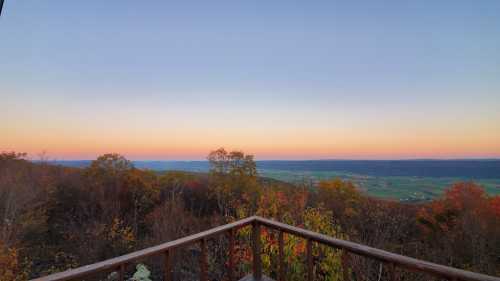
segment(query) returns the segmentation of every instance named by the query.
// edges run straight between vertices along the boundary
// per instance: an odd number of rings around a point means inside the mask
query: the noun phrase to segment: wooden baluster
[[[253,251],[253,274],[254,280],[259,281],[262,279],[262,273],[261,252],[260,229],[260,225],[258,222],[254,221],[252,224],[252,229]]]
[[[395,265],[394,263],[390,263],[388,267],[389,281],[394,281],[396,280],[395,271]]]
[[[171,281],[173,280],[172,275],[173,268],[172,265],[173,252],[174,254],[173,248],[172,248],[164,252],[164,281]]]
[[[311,239],[307,239],[307,248],[306,252],[307,258],[307,279],[308,281],[312,281],[314,280],[313,265],[313,260],[312,245],[312,241]]]
[[[284,233],[283,231],[279,231],[279,242],[278,240],[279,246],[279,264],[278,281],[285,281],[285,277],[284,258]]]
[[[229,232],[229,255],[228,260],[228,281],[234,281],[234,257],[235,237],[235,230],[233,229],[232,228]]]
[[[206,239],[203,238],[200,242],[201,253],[200,258],[200,281],[208,281],[207,268],[207,246]]]
[[[342,257],[341,257],[343,272],[343,280],[347,281],[351,280],[351,276],[349,270],[349,252],[345,251],[347,250],[342,250]]]
[[[124,281],[125,271],[125,264],[121,264],[119,267],[118,273],[119,275],[118,280],[120,281]]]

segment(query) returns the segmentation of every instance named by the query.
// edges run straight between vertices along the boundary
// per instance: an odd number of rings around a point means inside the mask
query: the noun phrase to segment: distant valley
[[[329,179],[337,177],[354,182],[360,188],[372,196],[394,199],[407,202],[427,201],[442,194],[444,188],[455,182],[472,180],[482,185],[489,194],[495,195],[500,194],[500,159],[479,159],[477,160],[322,160],[292,161],[278,160],[256,161],[258,170],[261,176],[294,183],[314,183],[320,180]],[[134,165],[138,168],[159,171],[177,170],[195,172],[207,172],[210,164],[206,161],[133,161]],[[51,161],[55,164],[74,167],[87,167],[91,161],[83,160],[74,160],[72,161]]]

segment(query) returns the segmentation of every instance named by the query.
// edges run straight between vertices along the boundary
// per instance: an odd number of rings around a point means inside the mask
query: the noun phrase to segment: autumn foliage
[[[25,160],[26,154],[12,153],[0,153],[0,281],[23,280],[88,264],[175,239],[255,214],[332,236],[439,263],[493,275],[500,274],[500,196],[490,196],[479,186],[471,182],[457,183],[449,188],[442,197],[426,203],[408,204],[372,198],[360,191],[353,183],[337,179],[328,180],[313,184],[291,184],[259,178],[253,156],[238,151],[227,151],[222,148],[209,153],[210,173],[191,173],[178,171],[156,172],[138,169],[120,154],[106,154],[99,157],[86,168],[70,168],[53,165],[44,161],[35,163]],[[314,244],[313,249],[314,268],[316,280],[343,280],[347,273],[354,280],[384,280],[388,271],[377,262],[353,256],[345,272],[341,253],[337,250]],[[284,235],[287,280],[303,280],[306,273],[305,262],[306,241],[290,235]],[[209,240],[210,279],[226,280],[226,272],[228,243],[225,237]],[[277,274],[278,232],[263,229],[261,239],[263,250],[263,263],[265,274],[275,278]],[[188,249],[179,253],[174,271],[178,280],[197,280],[197,249]],[[251,268],[250,229],[244,228],[237,233],[236,257],[239,277]],[[161,278],[161,260],[146,261],[154,280]],[[420,276],[409,273],[402,280],[427,280]]]
[[[481,187],[471,182],[456,183],[446,191],[443,197],[434,201],[421,209],[417,215],[417,219],[424,234],[429,239],[430,243],[443,248],[446,255],[441,255],[441,259],[447,263],[456,266],[463,267],[470,270],[495,273],[498,269],[499,255],[500,247],[500,215],[498,208],[499,196],[489,197]]]

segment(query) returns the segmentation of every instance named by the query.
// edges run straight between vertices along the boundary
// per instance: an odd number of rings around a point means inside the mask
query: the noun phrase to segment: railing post
[[[164,280],[167,281],[171,281],[173,280],[172,275],[172,269],[173,271],[172,262],[173,252],[173,248],[166,250],[164,254]]]
[[[124,281],[125,269],[125,264],[121,264],[119,268],[119,275],[118,280],[120,281]]]
[[[344,249],[343,248],[341,258],[343,274],[343,280],[348,281],[352,280],[351,279],[351,278],[348,265],[349,265],[349,252]]]
[[[262,279],[262,273],[261,252],[260,229],[260,225],[257,221],[253,221],[252,224],[252,229],[253,251],[253,274],[254,280],[259,281]]]
[[[278,281],[285,281],[285,277],[284,258],[284,232],[280,230],[279,233],[279,242],[278,240],[279,246],[279,254],[278,252],[279,258],[279,264]]]
[[[207,266],[207,245],[206,240],[204,237],[200,242],[201,253],[200,258],[200,281],[208,281]]]
[[[395,271],[395,265],[394,263],[390,263],[388,268],[389,280],[390,281],[394,281],[396,280]]]
[[[234,256],[235,236],[235,230],[233,229],[232,228],[229,232],[229,248],[228,267],[228,281],[233,281],[234,279]]]
[[[313,265],[313,260],[312,245],[312,241],[311,239],[307,239],[307,247],[306,251],[307,259],[307,279],[308,281],[312,281],[314,280]]]

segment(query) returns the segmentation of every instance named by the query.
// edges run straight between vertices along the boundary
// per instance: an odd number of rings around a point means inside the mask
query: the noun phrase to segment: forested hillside
[[[429,261],[492,275],[500,275],[500,196],[488,196],[480,186],[472,182],[458,182],[449,187],[442,197],[425,204],[405,204],[395,201],[371,198],[362,192],[351,182],[333,179],[313,184],[293,185],[259,177],[253,156],[238,151],[230,152],[220,149],[209,153],[210,171],[206,174],[172,171],[161,173],[135,168],[132,163],[119,154],[103,154],[85,168],[74,168],[52,165],[45,162],[33,163],[24,159],[27,155],[11,152],[0,153],[0,280],[4,281],[28,279],[92,263],[171,240],[255,214],[329,235]],[[317,280],[342,280],[340,252],[319,247],[314,249]],[[285,236],[288,280],[302,280],[305,273],[305,242],[297,238]],[[350,273],[358,280],[377,280],[386,273],[378,262],[355,256],[350,263]],[[224,280],[224,267],[227,242],[222,238],[209,243],[210,257],[210,279]],[[175,273],[179,280],[196,279],[196,252],[189,249],[180,253],[176,265]],[[265,254],[264,271],[272,277],[276,275],[277,238],[275,232],[264,232],[262,239]],[[241,274],[249,269],[251,256],[248,240],[248,231],[243,230],[238,233],[237,262]],[[143,262],[152,271],[153,280],[160,280],[160,260],[151,259]],[[424,275],[405,272],[406,280],[428,280]]]

